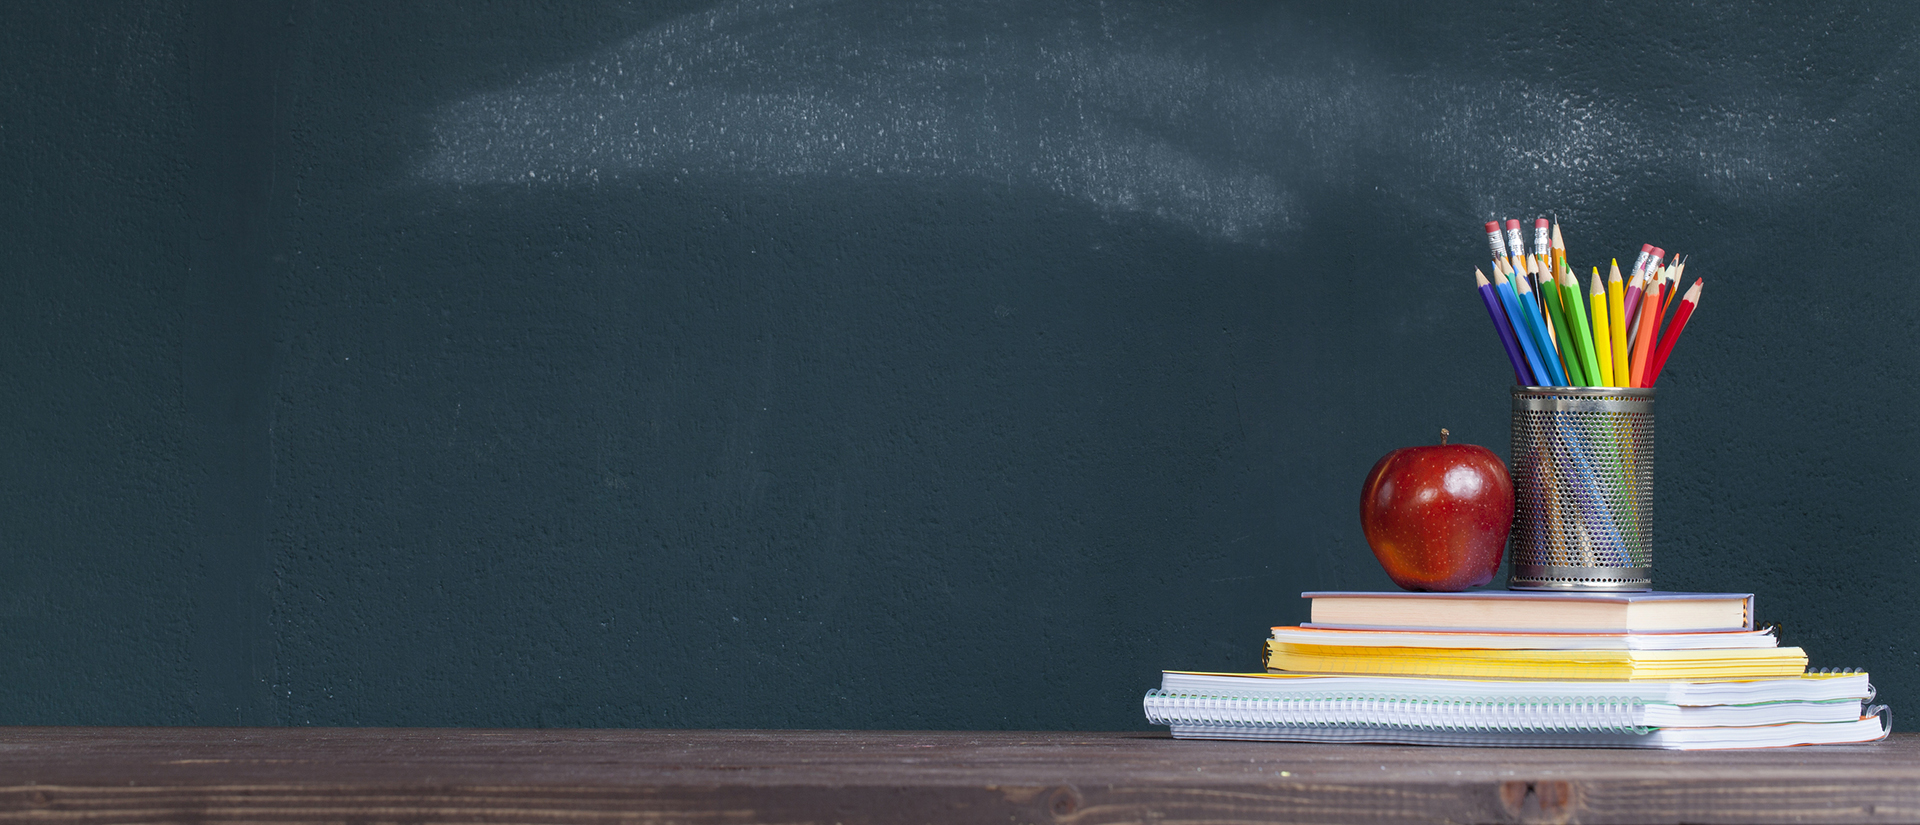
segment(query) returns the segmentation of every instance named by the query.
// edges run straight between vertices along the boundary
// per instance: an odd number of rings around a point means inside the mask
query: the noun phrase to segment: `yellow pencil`
[[[1619,387],[1629,387],[1629,366],[1624,299],[1624,290],[1618,262],[1616,258],[1612,263],[1607,285],[1609,313],[1609,336],[1612,347],[1612,362],[1614,366],[1613,385]]]
[[[1590,296],[1594,350],[1598,364],[1598,373],[1604,385],[1613,386],[1613,366],[1610,333],[1609,296],[1596,267],[1594,266]]]

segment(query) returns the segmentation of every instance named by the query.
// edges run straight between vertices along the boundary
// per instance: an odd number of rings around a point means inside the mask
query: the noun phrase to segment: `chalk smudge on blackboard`
[[[1107,211],[1147,213],[1217,238],[1258,241],[1299,224],[1316,192],[1365,186],[1398,193],[1423,212],[1470,211],[1619,197],[1626,184],[1660,178],[1743,191],[1788,186],[1818,155],[1819,123],[1733,101],[1679,123],[1658,123],[1628,102],[1568,94],[1525,80],[1395,75],[1373,68],[1378,62],[1296,34],[1293,42],[1260,43],[1199,32],[1175,10],[1156,4],[856,3],[845,0],[739,0],[655,27],[591,58],[450,104],[432,117],[433,145],[418,174],[448,184],[612,185],[621,175],[924,178],[964,176],[1020,187],[1038,187]]]

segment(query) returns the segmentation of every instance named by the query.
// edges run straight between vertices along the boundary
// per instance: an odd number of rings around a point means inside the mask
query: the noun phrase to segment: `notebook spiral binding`
[[[1891,710],[1886,704],[1866,706],[1862,712],[1863,717],[1876,717],[1880,720],[1884,734],[1891,735],[1893,728]]]
[[[1152,688],[1142,699],[1149,723],[1200,727],[1353,728],[1479,732],[1578,732],[1647,734],[1655,728],[1637,724],[1643,704],[1638,698],[1606,697],[1514,697],[1502,700],[1441,699],[1394,695],[1300,694],[1287,697],[1174,693]]]
[[[1851,667],[1827,667],[1823,668],[1807,668],[1807,675],[1824,676],[1844,676],[1856,674],[1865,674],[1867,670]],[[1866,696],[1862,701],[1863,706],[1870,705],[1877,696],[1877,688],[1869,682],[1866,686]],[[1881,718],[1889,720],[1885,723],[1890,733],[1890,709],[1886,715]],[[1885,710],[1886,705],[1873,706]],[[1865,715],[1873,715],[1869,712]]]

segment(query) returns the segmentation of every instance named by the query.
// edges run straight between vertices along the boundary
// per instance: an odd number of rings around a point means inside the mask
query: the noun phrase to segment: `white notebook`
[[[1791,701],[1733,705],[1682,706],[1631,699],[1531,699],[1516,697],[1502,700],[1367,696],[1336,698],[1227,697],[1171,694],[1151,690],[1143,700],[1147,719],[1151,724],[1279,727],[1351,726],[1440,730],[1505,731],[1598,731],[1644,733],[1660,727],[1721,727],[1858,721],[1863,713],[1861,700],[1849,699],[1809,702]]]
[[[1875,694],[1864,671],[1811,672],[1795,677],[1713,682],[1511,681],[1382,676],[1352,676],[1270,673],[1217,673],[1164,671],[1161,692],[1218,696],[1406,696],[1424,698],[1457,698],[1502,701],[1518,697],[1629,700],[1679,705],[1745,704],[1776,701],[1825,701],[1839,699],[1871,700]]]
[[[1741,749],[1809,745],[1866,743],[1884,739],[1888,731],[1880,716],[1872,715],[1848,722],[1804,723],[1742,727],[1660,728],[1644,734],[1600,732],[1492,732],[1464,730],[1426,730],[1376,727],[1280,727],[1217,725],[1173,725],[1174,738],[1279,741],[1319,743],[1357,743],[1497,747],[1645,748],[1679,750]]]
[[[1721,682],[1535,682],[1358,676],[1315,676],[1164,672],[1162,688],[1148,691],[1142,702],[1149,723],[1169,725],[1177,738],[1248,739],[1308,742],[1371,742],[1413,744],[1564,747],[1626,747],[1688,749],[1759,747],[1870,741],[1884,737],[1889,718],[1883,706],[1864,707],[1874,694],[1864,672],[1809,673],[1801,677]]]

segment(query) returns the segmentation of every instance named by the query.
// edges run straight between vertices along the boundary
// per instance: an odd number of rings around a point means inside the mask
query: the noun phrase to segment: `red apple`
[[[1510,531],[1514,508],[1514,488],[1507,468],[1493,452],[1477,445],[1446,445],[1447,430],[1442,429],[1442,444],[1394,450],[1379,460],[1366,477],[1360,508],[1363,531],[1371,548],[1391,579],[1402,588],[1418,591],[1459,591],[1489,583],[1497,572]]]

